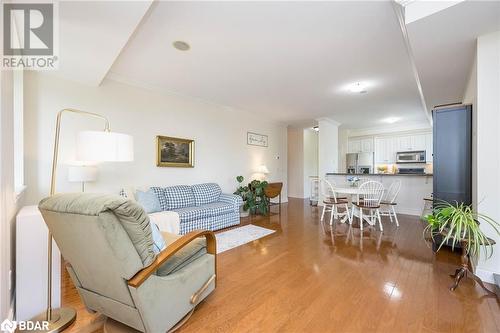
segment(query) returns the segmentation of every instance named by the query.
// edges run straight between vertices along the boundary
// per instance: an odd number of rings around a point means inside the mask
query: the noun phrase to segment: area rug
[[[239,246],[250,242],[271,234],[276,231],[250,224],[223,232],[216,234],[217,244],[217,253],[221,253]]]

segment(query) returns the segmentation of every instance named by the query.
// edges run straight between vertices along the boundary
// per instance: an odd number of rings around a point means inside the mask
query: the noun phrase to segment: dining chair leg
[[[349,225],[352,225],[352,215],[351,217],[350,212],[348,204],[345,204],[345,208]]]
[[[388,211],[388,215],[390,219],[390,222],[393,223],[394,222],[393,219],[392,213],[390,209]]]
[[[392,205],[391,209],[394,216],[394,217],[397,227],[399,227],[399,223],[396,212],[395,213],[395,209],[394,205]]]
[[[333,220],[335,216],[336,219],[336,206],[334,205],[331,206],[330,215],[330,225],[333,225]]]
[[[379,210],[380,209],[376,209],[376,213],[379,224],[380,230],[383,231],[382,221],[381,220],[381,216]]]
[[[326,209],[327,205],[325,204],[324,203],[321,217],[321,222],[323,222]]]
[[[363,209],[361,208],[359,208],[359,214],[360,226],[360,230],[363,231]]]

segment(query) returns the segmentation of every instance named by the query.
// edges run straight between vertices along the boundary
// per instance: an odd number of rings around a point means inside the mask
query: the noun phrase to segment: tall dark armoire
[[[468,204],[472,204],[472,105],[453,105],[449,106],[438,107],[433,110],[433,192],[434,200],[443,200],[452,203],[456,202]]]

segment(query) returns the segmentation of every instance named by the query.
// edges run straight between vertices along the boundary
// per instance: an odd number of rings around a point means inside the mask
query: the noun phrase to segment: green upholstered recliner
[[[74,283],[83,301],[88,309],[102,314],[139,331],[157,333],[166,332],[194,310],[195,306],[216,288],[216,247],[214,233],[207,231],[194,231],[183,236],[165,235],[167,247],[157,255],[154,251],[149,218],[142,208],[137,203],[117,196],[94,194],[58,194],[40,201],[39,208],[63,256],[69,264],[67,268]]]

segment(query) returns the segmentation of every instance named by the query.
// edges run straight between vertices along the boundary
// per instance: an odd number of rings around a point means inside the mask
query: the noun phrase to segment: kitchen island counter
[[[363,179],[377,181],[383,184],[384,188],[387,190],[394,181],[401,181],[401,186],[400,191],[396,199],[396,211],[401,214],[420,215],[424,206],[424,198],[430,198],[433,190],[433,178],[432,174],[359,174],[337,173],[327,173],[325,178],[332,183],[333,186],[343,187],[348,186],[348,177],[353,176]]]
[[[434,175],[432,174],[398,174],[384,173],[370,174],[354,173],[356,174],[348,173],[326,173],[327,176],[360,176],[364,177],[377,176],[408,176],[427,177],[431,177]]]

